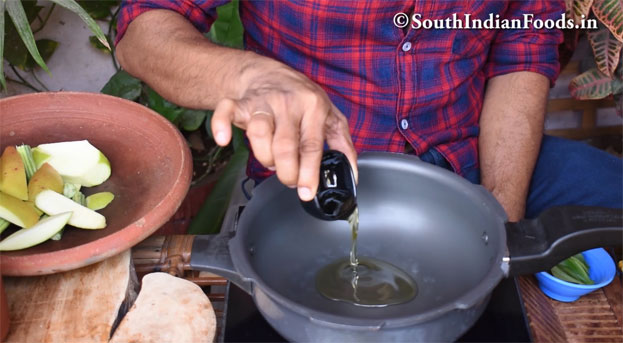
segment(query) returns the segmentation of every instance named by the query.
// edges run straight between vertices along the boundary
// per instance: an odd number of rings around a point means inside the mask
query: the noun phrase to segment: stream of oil
[[[348,219],[352,233],[352,242],[350,256],[335,261],[321,269],[316,275],[316,288],[323,295],[331,300],[348,302],[359,306],[370,307],[382,307],[407,302],[417,295],[417,286],[414,280],[405,272],[389,263],[368,257],[357,257],[357,241],[359,218],[358,208],[357,207]]]

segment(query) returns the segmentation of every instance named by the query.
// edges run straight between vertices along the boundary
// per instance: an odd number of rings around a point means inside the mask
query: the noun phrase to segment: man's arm
[[[117,58],[126,71],[146,82],[160,94],[178,105],[192,108],[203,109],[207,108],[214,109],[219,99],[228,96],[240,96],[228,81],[238,78],[243,69],[254,57],[252,53],[218,46],[206,39],[188,20],[178,13],[167,10],[151,10],[140,15],[131,22],[116,49]]]
[[[215,109],[211,125],[216,142],[221,145],[227,145],[231,138],[231,123],[245,130],[256,158],[266,167],[276,170],[277,176],[285,185],[298,188],[299,196],[304,200],[310,200],[315,195],[319,178],[319,167],[325,140],[331,148],[344,152],[351,162],[356,174],[356,154],[351,140],[346,118],[331,102],[323,89],[305,76],[282,63],[250,52],[217,46],[204,37],[186,18],[176,12],[165,10],[151,10],[141,14],[132,21],[117,46],[117,57],[125,70],[143,80],[164,97],[179,105],[194,108]]]
[[[541,74],[529,72],[516,72],[494,77],[488,81],[480,122],[479,150],[482,184],[492,193],[505,209],[511,222],[523,218],[525,211],[525,205],[532,173],[536,162],[543,133],[543,124],[549,89],[549,79]]]
[[[536,28],[533,24],[526,28],[511,30],[499,30],[491,45],[484,71],[488,82],[480,122],[481,127],[479,145],[482,184],[494,194],[506,210],[510,220],[519,220],[524,216],[526,200],[531,177],[539,150],[542,137],[544,116],[549,87],[556,80],[559,70],[557,47],[562,41],[562,31],[555,29]],[[504,3],[507,7],[502,18],[511,20],[528,16],[536,20],[558,20],[564,11],[564,1],[513,1]]]

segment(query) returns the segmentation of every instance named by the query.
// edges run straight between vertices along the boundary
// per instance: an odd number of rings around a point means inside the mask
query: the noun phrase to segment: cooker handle
[[[233,236],[228,234],[219,234],[217,235],[197,235],[194,240],[192,248],[192,252],[190,260],[190,266],[192,270],[208,271],[224,277],[234,283],[246,292],[250,294],[252,289],[250,280],[246,280],[235,270],[229,250],[228,243]]]
[[[235,229],[239,215],[243,207],[240,207],[232,225],[228,225],[224,223],[219,234],[213,235],[197,235],[193,241],[190,259],[190,267],[195,270],[209,271],[226,278],[251,295],[252,287],[252,280],[243,277],[237,272],[232,260],[229,247],[229,242],[235,234]]]
[[[382,329],[386,322],[379,322],[375,324],[366,323],[366,325],[362,325],[361,320],[354,318],[351,319],[341,318],[339,320],[331,321],[324,320],[315,318],[310,316],[309,318],[311,322],[317,325],[325,326],[333,329],[357,331],[357,330],[372,331],[378,331]]]
[[[559,206],[548,209],[535,219],[527,220],[506,224],[507,244],[509,255],[509,275],[518,275],[535,273],[549,269],[566,258],[582,251],[598,247],[606,246],[623,245],[623,210],[597,207],[579,206]]]

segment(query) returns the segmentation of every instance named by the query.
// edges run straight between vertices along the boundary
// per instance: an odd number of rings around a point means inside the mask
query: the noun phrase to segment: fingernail
[[[300,198],[305,201],[308,201],[312,199],[313,197],[313,196],[310,189],[306,187],[299,187],[298,189],[298,193]]]
[[[225,135],[225,133],[221,131],[220,131],[215,134],[215,139],[217,143],[223,144],[226,138]]]
[[[267,169],[271,171],[275,171],[276,170],[275,166],[270,166],[272,167],[267,167]]]

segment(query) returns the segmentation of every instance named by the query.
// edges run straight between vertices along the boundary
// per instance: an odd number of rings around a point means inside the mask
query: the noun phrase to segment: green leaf
[[[5,38],[4,52],[3,57],[11,64],[17,66],[24,66],[26,62],[27,58],[29,54],[27,49],[17,31],[13,23],[10,20],[6,23],[4,39]]]
[[[36,45],[38,49],[43,60],[47,62],[52,55],[56,49],[58,47],[59,43],[53,40],[47,39],[40,39],[36,41]],[[22,69],[26,70],[30,70],[34,69],[37,65],[35,60],[29,54],[26,59],[25,63]]]
[[[233,154],[231,158],[214,187],[210,194],[202,206],[199,212],[190,225],[188,231],[189,234],[213,234],[219,232],[234,190],[238,185],[237,180],[242,169],[245,168],[248,157],[248,150],[244,149]]]
[[[569,18],[574,19],[573,12],[573,6],[574,0],[564,0],[565,6],[565,13],[567,18]]]
[[[45,6],[41,6],[37,5],[37,1],[21,1],[22,3],[23,8],[29,23],[33,24],[37,18],[39,14],[44,7]]]
[[[217,8],[217,20],[213,23],[209,33],[209,36],[212,42],[229,47],[243,49],[243,35],[244,29],[239,14],[239,4],[238,0],[234,0],[229,3],[221,6]]]
[[[162,115],[172,123],[177,125],[180,116],[184,109],[168,101],[162,97],[155,91],[149,87],[146,87],[146,92],[148,97],[147,102],[148,107]]]
[[[16,32],[16,37],[13,37],[7,34],[6,36],[4,55],[4,59],[12,65],[21,68],[19,69],[24,69],[26,65],[29,55],[28,51],[18,34]]]
[[[611,87],[612,89],[612,94],[616,95],[617,94],[621,94],[623,91],[623,78],[616,78],[612,79]]]
[[[620,61],[621,51],[623,47],[623,43],[614,38],[614,37],[606,27],[600,25],[600,30],[588,31],[588,38],[594,54],[595,61],[599,70],[604,74],[611,76],[613,76],[616,69]]]
[[[198,129],[201,125],[205,119],[207,114],[206,111],[198,110],[184,109],[181,114],[180,123],[181,128],[187,131],[193,131]]]
[[[34,59],[29,56],[28,50],[21,38],[13,22],[9,21],[5,23],[5,30],[3,35],[0,35],[0,39],[4,39],[4,48],[0,56],[0,60],[5,59],[11,64],[20,68],[21,69],[26,69],[28,61],[34,62]],[[37,6],[35,1],[24,1],[22,4],[28,20],[31,24],[36,21],[37,17],[43,6]],[[6,1],[2,1],[2,2],[3,9]],[[4,17],[4,9],[0,13]],[[4,76],[4,72],[0,72],[0,75]],[[48,59],[43,57],[44,62]],[[0,71],[2,70],[2,66],[0,66]]]
[[[623,0],[594,0],[592,8],[594,14],[611,32],[618,41],[623,42]]]
[[[204,121],[205,129],[207,133],[211,139],[214,139],[213,134],[211,128],[211,120],[213,115],[213,111],[212,110],[208,110],[206,116],[205,123]]]
[[[4,44],[5,30],[4,19],[5,5],[5,1],[0,0],[0,83],[3,89],[6,89],[6,82],[3,69],[4,63]]]
[[[589,15],[590,10],[594,0],[573,0],[571,10],[572,17],[575,23],[579,23],[582,19],[582,15],[584,15],[584,18],[587,19]],[[568,2],[565,3],[569,6]]]
[[[91,0],[83,0],[81,1],[77,1],[80,6],[94,19],[99,20],[103,20],[108,18],[111,14],[111,8],[119,5],[120,1],[114,0],[99,0],[95,1]]]
[[[92,46],[97,49],[104,52],[105,53],[109,54],[111,53],[110,49],[102,44],[96,36],[89,36],[89,41],[91,45]]]
[[[21,1],[15,0],[3,0],[6,5],[6,9],[22,40],[28,50],[36,63],[49,73],[49,70],[38,51],[31,28],[21,3]]]
[[[106,37],[99,26],[79,4],[74,0],[49,0],[65,8],[78,15],[85,23],[103,45],[110,49]]]
[[[140,80],[133,77],[123,70],[119,70],[118,72],[114,74],[100,92],[106,94],[115,96],[134,101],[139,98],[142,90],[142,84]]]
[[[616,112],[619,116],[623,117],[623,86],[621,86],[621,88],[618,92],[614,92],[614,96]],[[616,72],[617,78],[621,83],[623,83],[623,53],[621,57],[622,61],[622,62],[620,62]]]
[[[244,134],[243,130],[237,127],[233,126],[232,127],[232,142],[233,148],[235,152],[242,150],[247,149],[246,146],[244,139]]]
[[[623,84],[619,79],[612,79],[595,68],[593,68],[575,77],[569,85],[570,92],[573,97],[580,100],[591,99],[601,99],[611,94],[615,94],[621,91]]]

